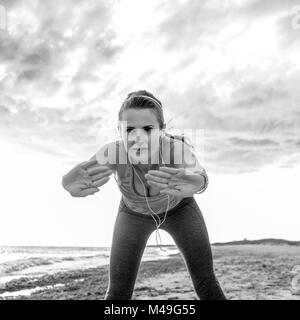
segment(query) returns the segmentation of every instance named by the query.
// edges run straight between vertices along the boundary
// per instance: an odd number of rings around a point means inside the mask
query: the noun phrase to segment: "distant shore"
[[[264,238],[266,239],[250,240],[247,239],[234,241],[226,242],[217,242],[212,244],[212,245],[217,246],[238,245],[285,245],[296,246],[300,246],[300,241],[292,241],[283,239],[269,238]]]
[[[298,294],[292,286],[292,281],[295,276],[295,268],[300,262],[300,247],[294,246],[254,245],[217,246],[213,245],[214,267],[217,276],[228,299],[237,299],[252,300],[261,299],[300,300],[300,286]],[[10,281],[5,288],[0,289],[0,294],[6,293],[2,299],[60,300],[77,299],[82,300],[86,299],[91,300],[95,299],[100,300],[104,298],[108,282],[108,264],[102,267],[71,271],[49,275],[34,279],[21,279]],[[181,254],[176,254],[167,259],[142,262],[139,271],[132,299],[138,300],[142,299],[149,300],[188,300],[199,299],[194,291],[192,283]],[[8,297],[13,293],[22,290],[32,294],[24,296]],[[44,289],[39,291],[33,290]]]

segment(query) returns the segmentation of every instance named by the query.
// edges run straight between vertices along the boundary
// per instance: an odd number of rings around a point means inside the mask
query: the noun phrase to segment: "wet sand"
[[[245,245],[237,245],[235,246],[212,246],[215,272],[222,287],[228,299],[259,300],[267,299],[272,300],[300,300],[300,283],[292,285],[292,281],[296,276],[296,266],[300,266],[300,246]],[[5,293],[4,299],[66,300],[70,299],[81,300],[100,300],[104,298],[108,282],[108,265],[102,267],[58,273],[41,277],[37,279],[19,279],[7,283],[5,288],[0,288],[0,294]],[[192,282],[181,254],[172,255],[169,259],[142,262],[139,271],[132,299],[139,300],[190,300],[199,299],[194,291]],[[40,291],[33,292],[29,295],[23,296],[9,297],[10,293],[21,290],[29,290],[40,287]]]

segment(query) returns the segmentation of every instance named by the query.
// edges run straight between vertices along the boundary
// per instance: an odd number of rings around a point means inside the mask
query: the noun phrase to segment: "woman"
[[[109,283],[104,300],[131,300],[137,275],[143,253],[149,237],[154,230],[163,229],[171,235],[184,258],[186,265],[191,277],[195,291],[200,299],[226,299],[214,272],[211,248],[205,222],[193,194],[204,192],[208,183],[208,179],[205,169],[201,167],[197,159],[184,139],[166,133],[162,105],[160,101],[146,90],[129,93],[119,110],[118,128],[121,135],[121,139],[104,145],[91,159],[78,165],[63,177],[62,185],[73,197],[84,197],[98,192],[100,187],[106,183],[112,173],[116,176],[119,188],[122,194],[114,227],[110,258]]]

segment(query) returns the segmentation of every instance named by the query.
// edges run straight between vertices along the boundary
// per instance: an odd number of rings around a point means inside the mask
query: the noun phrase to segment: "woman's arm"
[[[200,189],[196,193],[198,194],[203,192],[207,189],[209,181],[208,176],[205,169],[201,166],[197,158],[188,145],[181,141],[177,140],[174,144],[174,167],[184,169],[178,173],[177,177],[182,177],[183,180],[194,185]]]
[[[99,150],[92,156],[90,160],[97,160],[98,165],[103,165],[108,167],[111,170],[116,171],[117,169],[117,165],[118,159],[117,157],[119,152],[118,148],[118,144],[117,141],[113,141],[105,144],[101,146]]]
[[[149,170],[145,176],[149,185],[155,186],[161,189],[159,193],[172,195],[180,197],[190,197],[197,193],[202,193],[207,188],[208,182],[208,177],[204,168],[200,165],[198,160],[187,145],[183,146],[183,141],[174,141],[174,147],[172,151],[175,160],[171,162],[173,167],[167,166],[162,166],[157,170]]]
[[[116,170],[116,166],[111,159],[109,159],[104,166],[105,154],[109,144],[104,144],[96,154],[91,157],[89,161],[86,161],[77,165],[64,175],[62,179],[62,186],[74,197],[83,197],[94,194],[99,191],[99,187],[103,185],[109,181],[109,176]]]
[[[103,166],[99,167],[96,160],[89,160],[81,163],[77,165],[62,177],[62,187],[69,192],[71,196],[76,197],[83,197],[94,194],[99,191],[99,187],[108,181],[111,173],[108,168]],[[102,174],[100,179],[99,175],[100,170]],[[95,180],[96,173],[99,176]],[[97,172],[93,171],[93,170],[97,170]]]

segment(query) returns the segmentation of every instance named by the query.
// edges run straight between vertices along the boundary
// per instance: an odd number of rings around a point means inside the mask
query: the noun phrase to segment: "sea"
[[[93,268],[109,264],[110,251],[110,247],[59,247],[37,246],[0,246],[0,288],[2,292],[0,296],[5,296],[3,290],[8,282],[20,278],[35,278],[60,272],[64,272],[73,270]],[[169,246],[163,246],[163,251],[157,246],[146,246],[142,259],[143,261],[166,259],[172,255],[180,253],[175,245]]]

